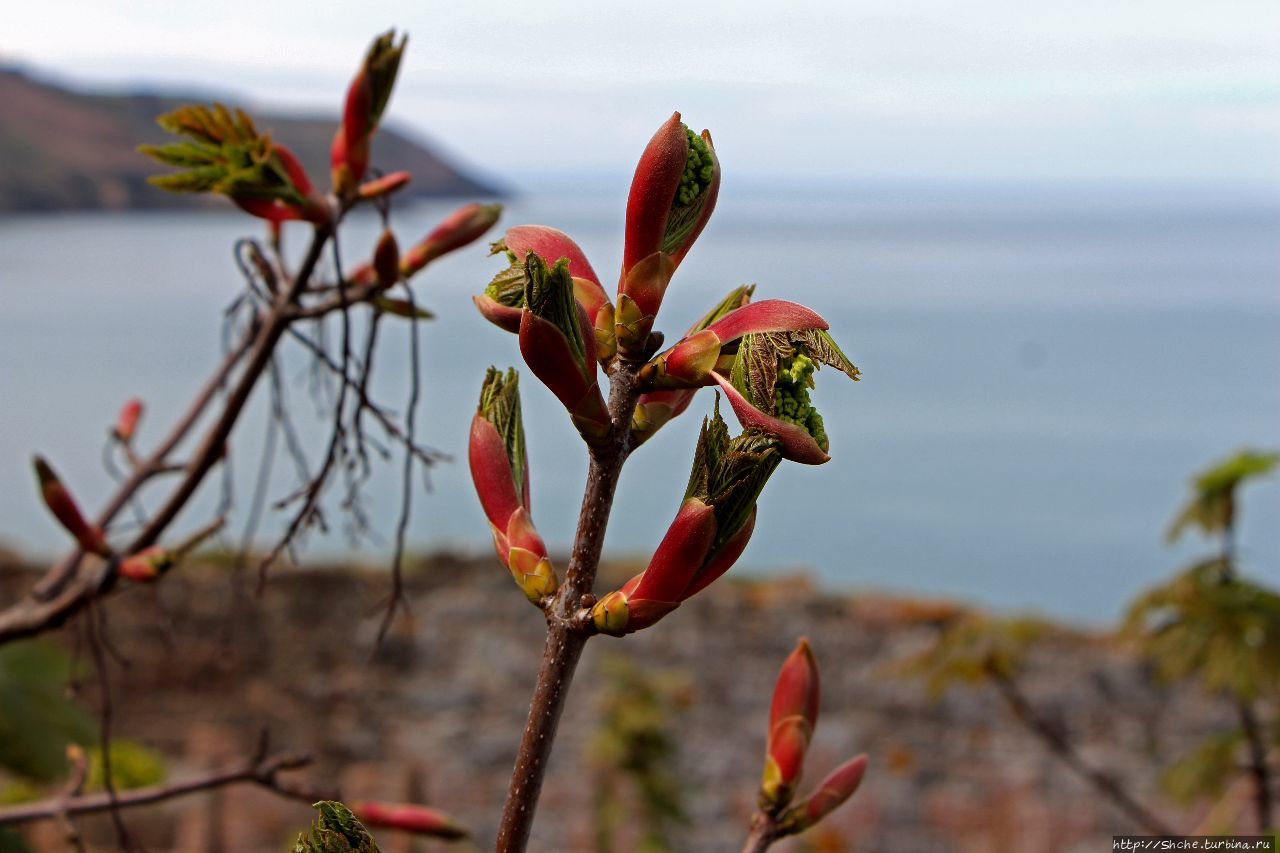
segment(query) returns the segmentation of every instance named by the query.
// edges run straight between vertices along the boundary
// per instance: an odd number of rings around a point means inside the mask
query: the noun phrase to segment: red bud
[[[404,277],[410,277],[439,257],[471,243],[478,239],[496,223],[502,212],[501,204],[487,204],[471,203],[459,208],[447,217],[421,241],[406,252],[401,258],[401,271]]]
[[[809,827],[817,823],[848,799],[858,788],[865,774],[869,758],[864,754],[851,759],[829,774],[816,791],[808,797],[796,811],[796,817],[799,825],[798,830]]]
[[[113,429],[113,435],[121,442],[127,444],[132,440],[144,408],[143,402],[137,398],[132,398],[123,405],[118,415],[115,427]]]
[[[368,827],[394,829],[444,839],[462,839],[469,835],[468,831],[445,813],[425,806],[410,804],[392,804],[376,802],[357,802],[352,807],[352,811],[360,821]]]
[[[396,171],[379,178],[362,184],[358,187],[358,197],[362,200],[368,201],[392,194],[406,186],[411,181],[411,173],[404,171]]]
[[[393,234],[389,228],[384,230],[375,248],[372,264],[378,286],[385,289],[393,286],[400,280],[400,255],[397,243]]]
[[[76,540],[80,548],[87,552],[106,557],[112,552],[100,530],[86,521],[77,504],[49,464],[41,456],[35,456],[33,462],[44,503],[59,522]]]
[[[770,713],[770,725],[761,795],[771,803],[784,806],[789,801],[801,774],[804,757],[817,720],[819,696],[819,679],[817,665],[807,641],[803,637],[784,663],[775,686]]]

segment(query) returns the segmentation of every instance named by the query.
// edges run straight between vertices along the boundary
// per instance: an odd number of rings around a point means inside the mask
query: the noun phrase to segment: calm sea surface
[[[759,297],[780,296],[807,303],[825,315],[865,379],[856,385],[827,372],[815,396],[826,417],[834,459],[822,469],[785,465],[766,489],[756,533],[738,572],[804,568],[834,585],[956,596],[1004,608],[1032,609],[1086,621],[1109,620],[1129,596],[1199,553],[1200,541],[1169,549],[1161,536],[1193,470],[1243,445],[1280,447],[1280,202],[1223,193],[854,192],[824,199],[737,192],[726,186],[715,219],[674,280],[658,325],[677,333],[734,284],[755,281]],[[46,453],[90,506],[111,489],[100,460],[103,438],[120,402],[138,394],[150,403],[140,439],[155,438],[220,352],[220,312],[240,286],[229,254],[232,240],[257,230],[243,215],[214,213],[0,218],[0,540],[33,554],[51,553],[64,540],[37,502],[28,456]],[[501,265],[478,248],[441,262],[415,284],[418,295],[440,318],[424,328],[423,441],[461,459],[483,367],[520,363],[514,339],[481,321],[469,299]],[[625,474],[607,547],[616,555],[644,555],[660,537],[680,500],[698,420],[712,403],[710,393],[638,453]],[[556,402],[529,376],[524,391],[537,523],[554,547],[569,541],[585,468],[584,454]],[[503,223],[544,222],[573,233],[606,280],[621,256],[622,196],[581,199],[541,196],[513,200]],[[430,492],[415,493],[412,545],[487,548],[488,535],[463,463],[435,468]],[[1280,481],[1247,493],[1241,538],[1246,569],[1280,583]],[[407,326],[395,325],[379,358],[376,396],[399,409],[407,395]],[[397,507],[399,464],[382,466],[370,486],[368,507],[381,539],[361,546],[369,556],[385,554]],[[265,424],[259,404],[233,440],[238,508],[247,506]],[[324,439],[300,361],[288,368],[302,432],[314,459]],[[412,242],[453,205],[405,207],[395,218],[402,243]],[[368,252],[378,225],[367,218],[355,221],[343,244],[349,262]],[[339,524],[331,536],[311,539],[310,554],[345,552],[350,546]],[[218,496],[213,480],[182,524],[205,521]],[[291,489],[292,470],[282,458],[274,484],[277,496]]]

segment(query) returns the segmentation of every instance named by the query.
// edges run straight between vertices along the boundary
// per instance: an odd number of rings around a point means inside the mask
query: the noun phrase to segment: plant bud
[[[33,461],[43,501],[58,521],[75,539],[82,550],[106,558],[112,553],[100,529],[86,521],[75,501],[51,467],[41,456],[35,456]]]
[[[369,827],[394,829],[432,837],[454,840],[468,837],[468,831],[445,813],[425,806],[410,804],[393,804],[367,801],[355,803],[352,808],[356,816]]]
[[[798,833],[816,824],[850,798],[860,785],[867,769],[868,757],[864,754],[851,759],[829,774],[816,791],[801,804],[789,810],[782,822],[792,833]]]
[[[143,402],[137,398],[132,398],[123,405],[118,415],[116,424],[112,431],[115,438],[123,444],[127,444],[131,442],[144,409]]]
[[[642,155],[633,178],[628,199],[623,263],[618,289],[616,333],[619,347],[631,354],[642,352],[672,274],[701,232],[714,209],[721,174],[709,133],[695,134],[674,114],[654,135]]]
[[[354,191],[366,172],[369,164],[371,138],[377,127],[392,92],[407,39],[403,37],[396,45],[394,29],[375,39],[368,51],[360,68],[348,89],[341,124],[331,145],[331,166],[334,191],[341,197]]]
[[[394,236],[390,229],[385,228],[375,248],[372,265],[377,283],[380,288],[387,289],[395,285],[400,279],[400,256],[398,246]]]
[[[761,790],[762,803],[774,808],[785,806],[791,799],[801,774],[804,757],[817,722],[819,695],[819,679],[817,665],[807,640],[802,638],[781,669],[775,687],[770,711],[769,732]]]
[[[455,210],[421,240],[401,257],[401,274],[407,280],[437,258],[470,244],[481,237],[497,222],[503,209],[501,204],[486,204],[472,203]]]

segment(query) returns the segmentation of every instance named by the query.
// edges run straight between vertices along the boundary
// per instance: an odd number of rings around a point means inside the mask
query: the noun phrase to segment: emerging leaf
[[[380,853],[379,848],[369,833],[351,811],[341,803],[332,801],[322,801],[313,805],[320,814],[309,831],[300,835],[293,849],[293,853]]]
[[[159,145],[141,145],[138,150],[158,161],[185,170],[173,174],[151,177],[149,181],[160,188],[173,192],[210,192],[225,195],[254,214],[276,221],[303,218],[319,221],[326,216],[322,203],[314,196],[310,182],[291,152],[258,132],[249,116],[240,110],[231,111],[219,103],[209,107],[188,104],[159,117],[157,123],[170,134],[186,137],[188,141]]]

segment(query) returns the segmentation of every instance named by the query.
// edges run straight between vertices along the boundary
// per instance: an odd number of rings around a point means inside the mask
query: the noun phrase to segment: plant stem
[[[0,826],[110,810],[114,808],[126,808],[146,805],[236,783],[253,782],[286,797],[314,801],[319,795],[331,793],[299,788],[282,783],[277,777],[278,772],[302,768],[313,761],[308,755],[281,755],[241,763],[232,767],[183,781],[122,791],[112,796],[106,791],[69,797],[57,797],[40,801],[0,807]]]
[[[495,849],[501,853],[520,853],[526,849],[547,764],[569,687],[589,634],[573,627],[572,617],[592,592],[619,474],[630,450],[630,423],[639,394],[636,377],[640,364],[621,361],[611,381],[609,410],[615,428],[607,442],[593,449],[570,562],[562,585],[547,611],[549,626],[537,682],[503,810]]]
[[[1056,727],[1038,713],[1013,678],[1001,671],[989,667],[989,674],[1004,700],[1016,717],[1034,734],[1068,767],[1113,803],[1116,807],[1144,829],[1156,835],[1175,835],[1175,831],[1143,806],[1111,775],[1086,763],[1069,739]]]
[[[1249,752],[1249,771],[1254,780],[1255,811],[1259,832],[1264,833],[1274,827],[1272,815],[1270,769],[1268,765],[1266,744],[1262,731],[1251,703],[1237,699],[1237,710]]]
[[[742,849],[742,853],[764,853],[779,837],[777,824],[773,819],[758,812],[752,822],[751,829]]]

